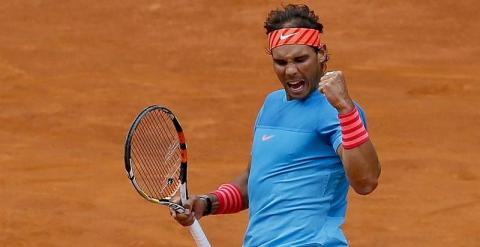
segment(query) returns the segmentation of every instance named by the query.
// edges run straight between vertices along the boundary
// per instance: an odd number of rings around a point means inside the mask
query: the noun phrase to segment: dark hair
[[[275,30],[291,27],[300,28],[309,28],[318,30],[321,34],[323,31],[323,25],[319,21],[318,16],[306,5],[299,5],[289,4],[280,9],[272,10],[268,15],[267,19],[264,26],[267,34]]]

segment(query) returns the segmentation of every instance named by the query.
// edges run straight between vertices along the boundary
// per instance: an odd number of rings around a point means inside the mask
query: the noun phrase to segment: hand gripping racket
[[[146,108],[141,112],[137,116],[129,130],[126,140],[125,147],[125,166],[128,176],[137,192],[148,201],[170,207],[179,213],[183,213],[185,208],[177,204],[170,201],[179,191],[182,204],[184,205],[188,197],[187,186],[187,150],[184,135],[181,126],[173,113],[167,108],[155,105]],[[198,221],[195,219],[194,223],[188,227],[191,234],[198,247],[211,247]]]

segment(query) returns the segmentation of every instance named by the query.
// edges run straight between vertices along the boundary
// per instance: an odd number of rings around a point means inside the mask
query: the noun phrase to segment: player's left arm
[[[377,187],[381,169],[375,148],[370,140],[369,140],[357,147],[352,149],[344,149],[341,144],[337,150],[337,152],[341,159],[343,164],[351,186],[359,194],[366,195],[372,192]]]
[[[351,186],[359,194],[365,195],[371,193],[377,186],[381,169],[377,154],[370,137],[362,140],[356,145],[349,146],[347,149],[344,144],[338,147],[337,152],[342,161]],[[339,71],[332,72],[328,72],[321,80],[319,84],[319,90],[324,94],[331,105],[336,108],[339,114],[342,115],[351,113],[355,108],[353,101],[349,96],[343,73]]]

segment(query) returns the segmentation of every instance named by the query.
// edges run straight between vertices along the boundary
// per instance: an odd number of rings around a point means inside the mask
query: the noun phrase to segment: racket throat
[[[185,205],[188,199],[188,195],[186,183],[182,183],[180,186],[180,192],[181,204],[184,205]]]
[[[183,162],[182,162],[180,166],[180,194],[182,206],[183,204],[184,206],[188,198],[187,183],[187,164]]]

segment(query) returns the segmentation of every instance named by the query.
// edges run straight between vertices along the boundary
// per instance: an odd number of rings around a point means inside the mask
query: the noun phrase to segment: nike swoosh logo
[[[280,40],[284,40],[292,36],[298,34],[296,33],[291,33],[293,34],[283,35],[281,33]]]
[[[276,136],[274,135],[263,135],[262,137],[262,141],[267,141],[273,138],[274,137]]]

